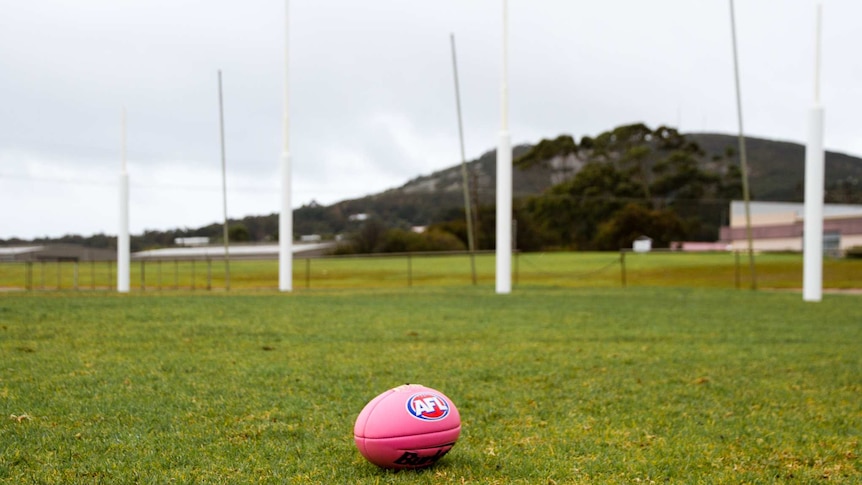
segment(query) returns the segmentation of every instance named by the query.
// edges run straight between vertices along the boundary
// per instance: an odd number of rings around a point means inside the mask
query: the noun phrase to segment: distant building
[[[779,202],[751,202],[750,206],[753,248],[759,251],[803,251],[804,204]],[[837,254],[856,246],[862,246],[862,205],[850,205],[824,204],[823,236],[823,249],[825,253]],[[731,214],[730,226],[722,227],[720,231],[721,242],[728,244],[734,250],[746,250],[748,246],[744,203],[740,201],[733,201],[730,206]]]
[[[177,260],[181,261],[188,260],[223,260],[225,250],[224,246],[217,246],[177,247],[157,249],[136,252],[131,255],[132,260],[138,261],[143,260],[151,261],[160,260],[169,261]],[[280,249],[278,244],[230,244],[228,253],[231,260],[273,260],[278,258]],[[319,256],[331,253],[338,243],[331,241],[314,242],[296,243],[291,246],[294,257],[305,258]]]
[[[637,253],[641,253],[650,252],[652,249],[652,244],[653,240],[646,236],[641,236],[633,241],[633,251]]]
[[[179,246],[192,246],[190,247],[199,246],[204,246],[210,243],[210,237],[178,237],[180,238],[175,238],[174,243]]]
[[[67,261],[71,262],[78,261],[107,261],[116,260],[117,254],[116,249],[106,249],[90,248],[73,244],[47,244],[39,245],[0,247],[0,262],[18,262]]]
[[[696,252],[728,251],[732,250],[732,248],[728,243],[722,242],[713,242],[691,241],[683,241],[681,242],[672,242],[669,249],[677,251]]]

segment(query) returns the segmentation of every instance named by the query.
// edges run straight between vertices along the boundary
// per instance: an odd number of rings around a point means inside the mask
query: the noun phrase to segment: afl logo
[[[415,418],[425,421],[437,421],[446,417],[449,413],[449,406],[446,400],[442,397],[434,393],[423,392],[414,394],[407,399],[406,404],[407,411]]]

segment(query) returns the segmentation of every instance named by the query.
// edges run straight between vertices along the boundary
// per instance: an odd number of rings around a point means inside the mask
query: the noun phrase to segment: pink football
[[[394,469],[427,467],[434,464],[453,447],[460,433],[460,415],[453,402],[439,391],[421,385],[407,384],[389,390],[372,399],[358,415],[354,428],[355,442],[361,454],[371,462],[381,467]]]

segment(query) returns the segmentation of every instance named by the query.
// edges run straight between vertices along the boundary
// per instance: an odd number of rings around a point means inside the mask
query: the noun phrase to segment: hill
[[[746,147],[749,166],[752,198],[756,200],[775,201],[802,202],[804,197],[805,146],[797,143],[746,137]],[[858,182],[862,179],[862,159],[841,153],[826,151],[825,156],[825,176],[827,191],[827,200],[836,203],[855,203],[839,193],[843,187],[855,185],[857,196],[862,189]],[[728,148],[737,153],[738,143],[736,136],[705,133],[686,134],[686,137],[699,144],[701,148],[711,156],[723,154]]]

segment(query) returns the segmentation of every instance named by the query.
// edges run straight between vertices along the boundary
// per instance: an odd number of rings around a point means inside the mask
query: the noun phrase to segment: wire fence
[[[512,281],[514,286],[598,287],[670,286],[748,289],[753,286],[746,253],[726,252],[698,253],[654,250],[648,253],[618,252],[580,252],[514,253]],[[295,258],[293,265],[293,286],[294,290],[342,288],[392,288],[448,286],[468,286],[473,284],[472,267],[476,272],[475,285],[493,286],[495,281],[494,252],[492,252],[410,253]],[[204,259],[133,260],[130,266],[130,288],[135,292],[257,290],[276,290],[278,286],[278,260],[232,260],[229,266],[221,259]],[[116,271],[115,261],[60,261],[0,262],[0,291],[116,291]],[[803,255],[797,253],[757,253],[756,258],[756,288],[801,288]],[[823,268],[824,288],[845,289],[862,289],[862,259],[825,258]]]

